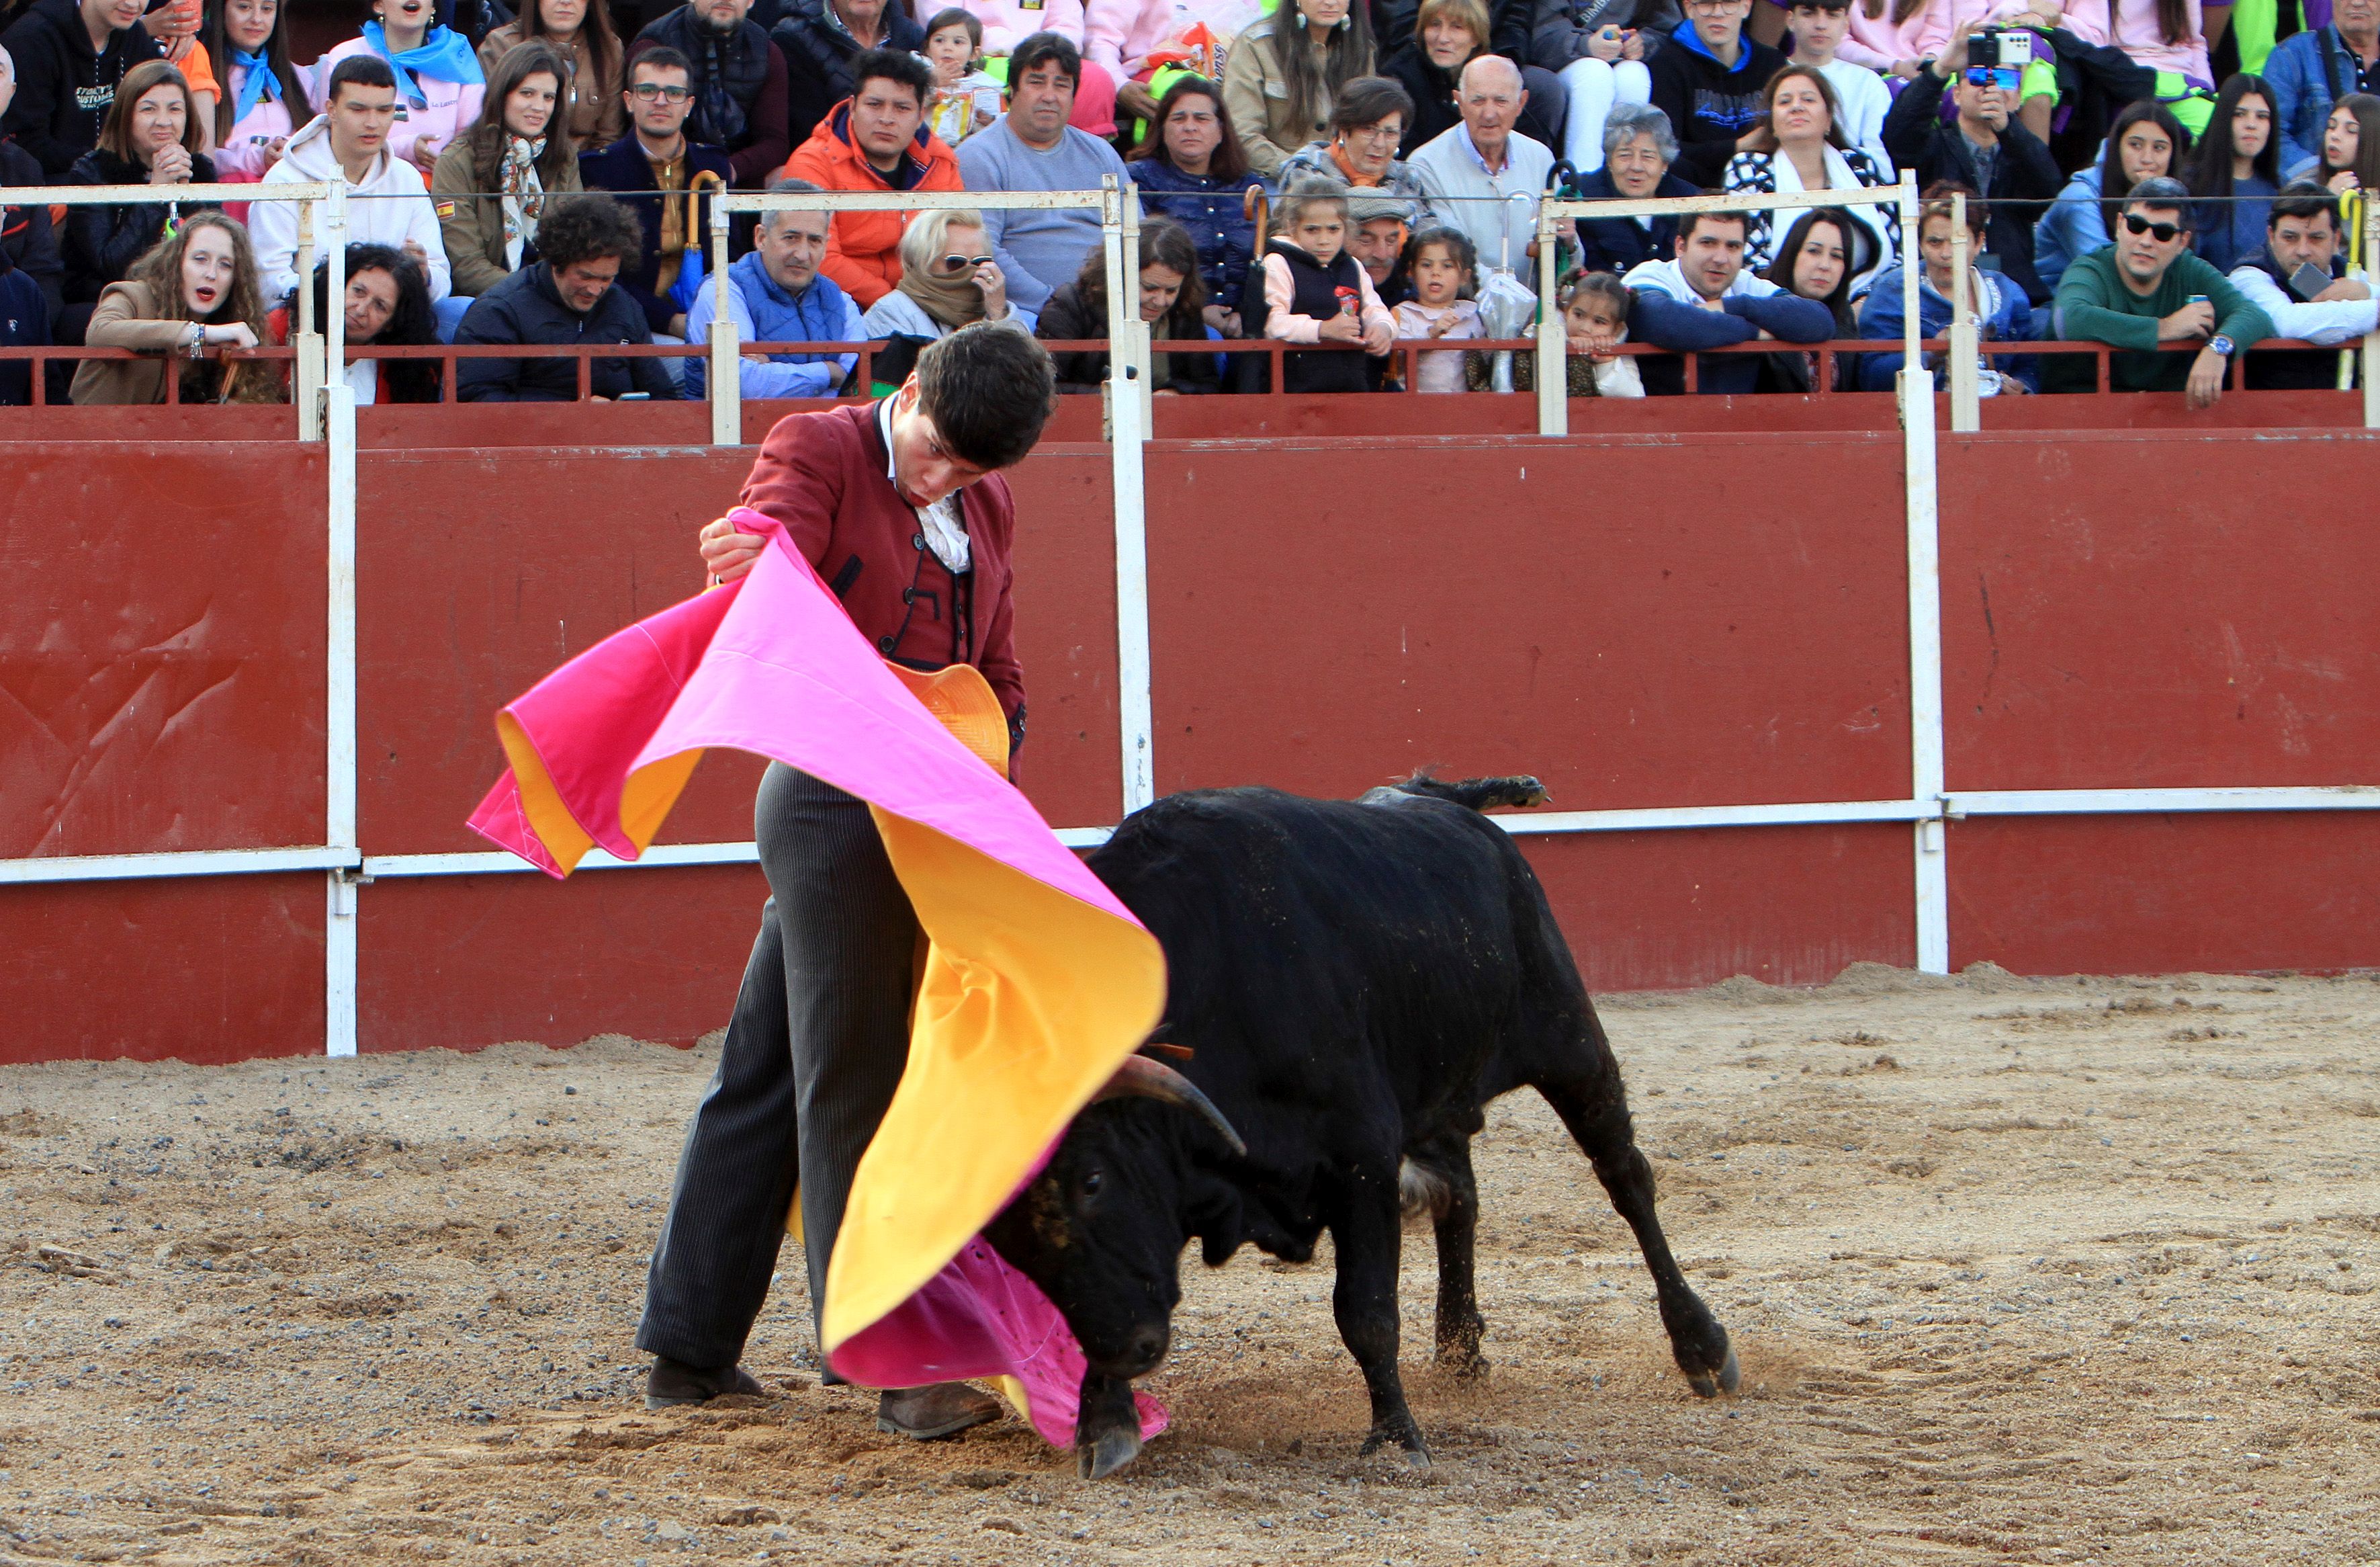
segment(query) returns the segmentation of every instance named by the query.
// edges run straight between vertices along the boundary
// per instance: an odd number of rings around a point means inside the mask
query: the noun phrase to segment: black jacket
[[[795,142],[789,138],[784,112],[786,70],[783,59],[766,30],[747,18],[723,38],[695,18],[690,4],[673,10],[643,29],[630,43],[626,55],[631,62],[646,48],[663,44],[684,53],[692,64],[693,107],[683,128],[689,140],[724,148],[732,155],[738,188],[759,188],[783,164]]]
[[[2051,299],[2034,269],[2034,228],[2046,205],[2058,195],[2064,179],[2046,144],[2013,119],[1999,132],[1999,152],[1990,189],[1982,191],[1988,204],[1985,249],[1998,260],[2000,269],[2038,308]],[[1897,168],[1912,171],[1920,189],[1945,179],[1983,190],[1967,139],[1955,123],[1943,123],[1939,112],[1946,85],[1930,68],[1922,70],[1895,98],[1881,128],[1882,142]]]
[[[663,197],[654,192],[654,174],[633,131],[607,148],[580,154],[581,183],[585,189],[647,194],[617,194],[617,199],[637,215],[644,236],[644,248],[633,264],[623,265],[616,285],[642,309],[649,332],[664,334],[680,307],[655,290],[660,266]],[[708,171],[728,180],[732,170],[726,151],[688,141],[688,175]],[[708,250],[710,231],[710,202],[706,197],[693,203],[696,225]]]
[[[27,206],[0,206],[0,261],[8,270],[21,271],[39,287],[47,302],[47,319],[54,323],[63,301],[64,269],[58,233],[53,225],[48,204]],[[0,193],[9,186],[29,187],[49,182],[33,156],[12,142],[0,140]]]
[[[788,130],[791,146],[799,147],[835,104],[853,95],[855,88],[849,67],[860,49],[849,32],[824,16],[825,0],[796,0],[771,34],[786,62]],[[888,5],[884,13],[887,34],[883,47],[901,52],[922,52],[926,39],[922,27],[898,3]]]
[[[164,202],[119,205],[68,207],[65,239],[66,297],[69,303],[95,303],[106,285],[125,279],[140,258],[163,237],[170,209]],[[148,170],[96,148],[77,160],[67,176],[67,183],[85,185],[146,185]],[[212,183],[216,175],[211,159],[203,154],[192,154],[192,183]],[[182,203],[185,212],[215,206],[212,202]]]
[[[1575,226],[1581,248],[1581,266],[1586,271],[1607,271],[1622,274],[1642,261],[1673,259],[1678,224],[1674,217],[1656,217],[1648,229],[1633,217],[1599,218],[1581,217]],[[1579,180],[1581,200],[1619,200],[1619,193],[1607,169],[1599,169]],[[1667,173],[1653,194],[1657,200],[1699,195],[1699,188]]]
[[[1069,283],[1052,294],[1038,318],[1036,336],[1050,341],[1105,339],[1110,329],[1103,309],[1094,311],[1081,297],[1079,283]],[[1215,355],[1172,353],[1160,350],[1152,352],[1152,373],[1156,390],[1185,394],[1213,393],[1221,390]],[[1097,393],[1110,374],[1110,355],[1101,351],[1060,351],[1051,356],[1061,394]],[[1196,312],[1175,313],[1150,326],[1155,341],[1196,340],[1206,337],[1203,321]]]
[[[94,54],[76,0],[36,0],[0,37],[14,60],[18,80],[17,91],[0,129],[33,155],[49,179],[62,181],[78,158],[94,148],[118,83],[133,66],[162,56],[162,49],[140,23],[111,36],[104,53]]]
[[[1684,40],[1691,22],[1682,25],[1649,59],[1650,103],[1666,113],[1682,149],[1671,173],[1701,188],[1717,187],[1740,138],[1761,117],[1760,96],[1769,79],[1787,63],[1779,52],[1743,35],[1739,47],[1748,55],[1732,72]]]
[[[617,285],[604,292],[593,310],[582,316],[565,306],[553,282],[550,264],[540,261],[515,273],[470,305],[455,335],[456,344],[550,345],[594,343],[647,344],[652,340],[639,308]],[[465,358],[458,362],[457,387],[459,401],[573,401],[577,396],[576,359],[557,357],[519,359]],[[676,399],[680,395],[661,361],[652,358],[598,358],[590,366],[589,389],[592,395],[614,399],[631,391],[648,393],[653,400]]]

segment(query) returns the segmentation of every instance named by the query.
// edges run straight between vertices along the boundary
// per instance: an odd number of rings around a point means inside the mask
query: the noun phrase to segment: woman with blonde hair
[[[898,246],[903,271],[899,284],[866,312],[862,323],[871,338],[900,336],[936,340],[975,322],[1014,320],[1029,333],[1036,324],[1035,316],[1007,300],[1004,278],[987,241],[980,212],[965,208],[922,211],[905,229]]]
[[[1366,8],[1349,0],[1274,0],[1275,10],[1245,29],[1227,56],[1222,80],[1224,97],[1251,168],[1269,180],[1278,176],[1284,161],[1312,142],[1328,139],[1336,96],[1350,81],[1373,74],[1375,51]]]
[[[185,217],[178,230],[140,258],[127,279],[107,285],[89,323],[86,346],[131,349],[152,358],[83,361],[72,380],[71,399],[78,405],[155,404],[164,401],[169,370],[179,377],[180,402],[280,402],[286,398],[280,366],[261,361],[224,362],[205,357],[209,348],[252,348],[264,339],[267,322],[258,267],[244,226],[219,211],[206,209]]]

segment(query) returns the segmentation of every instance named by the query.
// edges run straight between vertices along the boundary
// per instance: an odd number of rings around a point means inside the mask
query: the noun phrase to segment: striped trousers
[[[771,892],[713,1078],[695,1115],[676,1172],[669,1211],[651,1261],[638,1347],[649,1353],[706,1369],[736,1363],[768,1292],[795,1189],[798,1184],[814,1325],[821,1315],[828,1265],[856,1165],[889,1105],[905,1063],[919,928],[865,803],[804,772],[772,762],[759,785],[755,812],[759,855]]]

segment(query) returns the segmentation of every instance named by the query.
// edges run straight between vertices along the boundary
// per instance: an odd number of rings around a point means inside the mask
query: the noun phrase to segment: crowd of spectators
[[[805,345],[740,359],[740,389],[753,398],[865,394],[855,343],[875,341],[868,381],[883,385],[925,344],[976,321],[1007,321],[1055,342],[1105,337],[1110,286],[1096,210],[986,205],[920,213],[777,211],[715,243],[710,204],[726,190],[1024,192],[1130,188],[1144,222],[1137,308],[1158,341],[1272,340],[1281,356],[1164,349],[1152,384],[1177,394],[1282,389],[1443,393],[1534,385],[1535,358],[1465,345],[1533,335],[1535,309],[1559,311],[1573,395],[1616,396],[1890,388],[1901,350],[1818,351],[1828,341],[1900,339],[1912,267],[1922,336],[1940,338],[1963,309],[1987,346],[1976,383],[1993,396],[2094,385],[2093,356],[2000,350],[2055,338],[2107,346],[2113,386],[2218,398],[2235,356],[2270,337],[2316,345],[2250,358],[2249,385],[2337,386],[2350,371],[2334,347],[2374,328],[2362,213],[2380,176],[2380,0],[2279,1],[2209,40],[2198,0],[370,0],[370,20],[301,64],[301,0],[0,0],[0,343],[128,348],[148,357],[55,362],[55,388],[80,402],[285,398],[286,362],[210,352],[275,345],[332,308],[323,269],[301,278],[300,210],[286,200],[7,203],[10,187],[345,184],[346,341],[404,347],[701,344],[722,315],[745,342]],[[702,357],[461,357],[450,390],[462,400],[669,399],[706,390]],[[1906,175],[1925,192],[1917,235],[1891,203],[1581,219],[1561,238],[1557,298],[1536,304],[1537,205],[1549,191],[1588,200],[1875,189]],[[448,381],[422,358],[350,366],[359,400],[435,400]],[[1095,393],[1110,374],[1104,351],[1062,350],[1062,388]],[[31,373],[0,361],[0,402],[29,399]]]

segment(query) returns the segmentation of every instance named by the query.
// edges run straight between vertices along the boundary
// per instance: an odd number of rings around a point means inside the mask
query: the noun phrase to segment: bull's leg
[[[1448,1138],[1449,1147],[1432,1150],[1436,1172],[1447,1182],[1446,1200],[1434,1220],[1439,1278],[1436,1320],[1436,1353],[1439,1363],[1463,1378],[1483,1374],[1488,1364],[1480,1350],[1485,1326],[1475,1303],[1475,1252],[1478,1203],[1467,1137]]]
[[[1394,1164],[1384,1172],[1351,1181],[1330,1225],[1338,1264],[1333,1303],[1338,1330],[1364,1375],[1371,1402],[1372,1424],[1362,1452],[1368,1455],[1389,1441],[1401,1447],[1416,1468],[1429,1464],[1427,1447],[1406,1403],[1398,1368],[1399,1324],[1397,1289],[1402,1235]]]
[[[1587,1057],[1579,1073],[1540,1077],[1535,1084],[1591,1161],[1614,1208],[1633,1231],[1656,1285],[1659,1311],[1678,1364],[1696,1392],[1706,1397],[1738,1387],[1738,1367],[1724,1329],[1685,1281],[1670,1251],[1657,1215],[1653,1172],[1633,1139],[1633,1127],[1618,1067],[1597,1028],[1590,1022],[1582,1052]]]
[[[1102,1479],[1132,1460],[1141,1452],[1140,1423],[1130,1379],[1087,1371],[1080,1393],[1076,1436],[1079,1475],[1086,1479]]]

